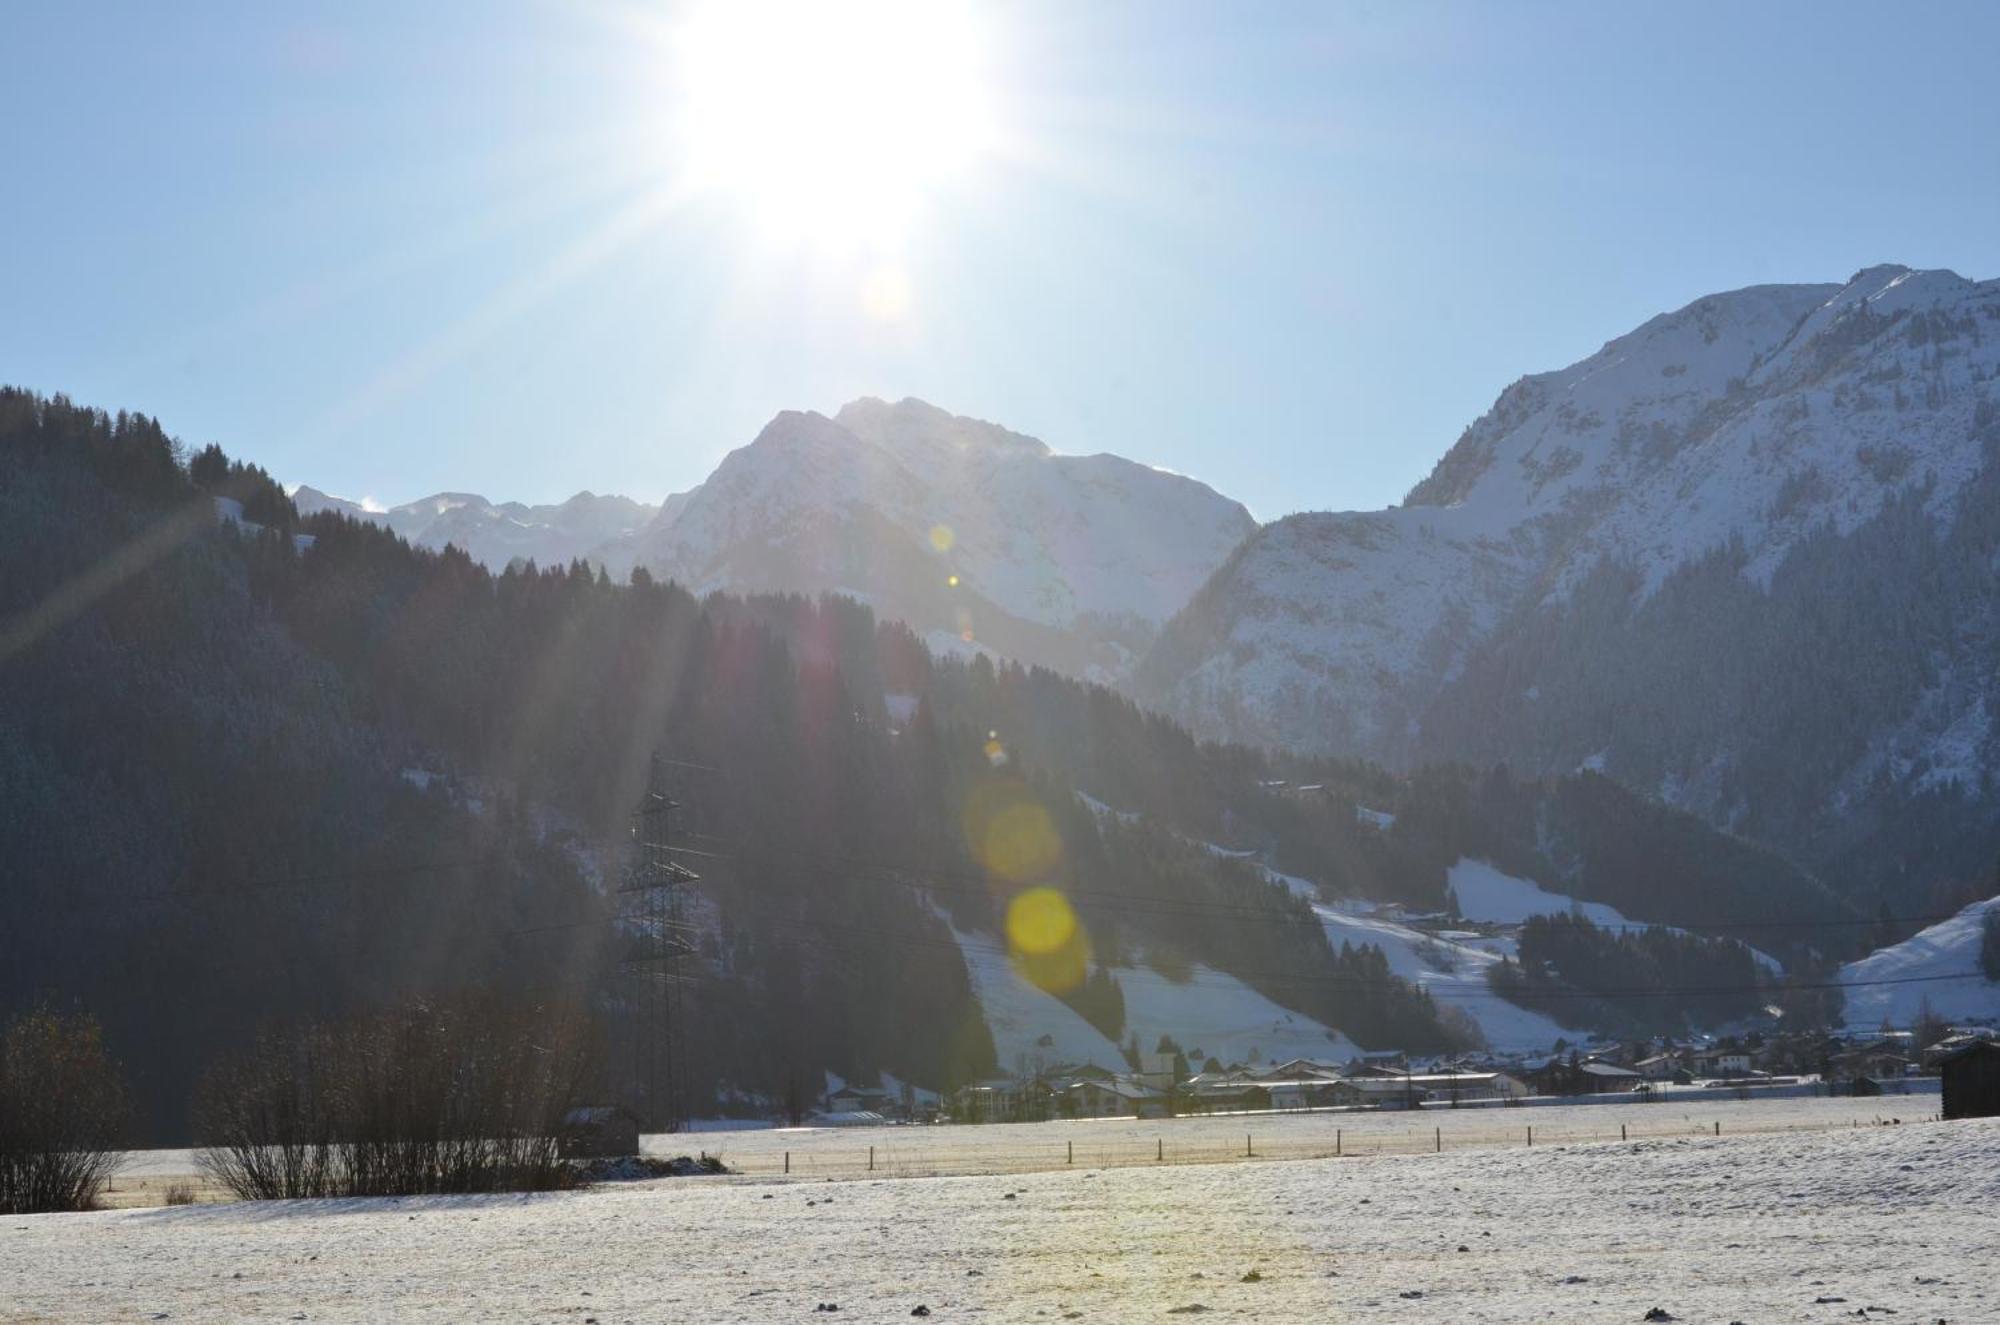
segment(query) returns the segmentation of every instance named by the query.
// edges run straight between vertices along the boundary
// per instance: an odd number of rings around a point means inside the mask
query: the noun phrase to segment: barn
[[[1946,1119],[1955,1119],[2000,1116],[2000,1043],[1982,1040],[1967,1046],[1941,1060],[1943,1107],[1942,1116]]]

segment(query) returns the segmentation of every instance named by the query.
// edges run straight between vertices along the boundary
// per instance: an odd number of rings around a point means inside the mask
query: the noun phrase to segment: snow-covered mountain
[[[1953,1020],[2000,1018],[2000,984],[1986,977],[1980,962],[1988,916],[2000,915],[1999,897],[1969,904],[1961,912],[1897,944],[1880,949],[1839,969],[1846,996],[1845,1016],[1849,1026],[1872,1028],[1887,1020],[1901,1027],[1919,1021],[1926,1002],[1939,1015]]]
[[[302,485],[292,495],[302,516],[328,510],[388,527],[415,545],[436,549],[454,544],[491,570],[499,571],[515,560],[531,560],[542,566],[565,564],[647,524],[662,508],[619,496],[581,492],[561,504],[531,506],[516,502],[495,504],[473,493],[440,493],[382,511]]]
[[[1762,286],[1711,296],[1652,320],[1569,368],[1516,381],[1396,509],[1292,516],[1255,533],[1170,625],[1137,671],[1135,690],[1210,735],[1409,762],[1445,756],[1554,772],[1587,765],[1726,824],[1822,861],[1922,820],[1934,842],[1977,819],[1965,861],[1934,844],[1922,866],[1932,876],[1991,867],[1992,815],[1979,794],[2000,758],[1990,715],[2000,710],[2000,599],[1994,595],[2000,544],[2000,283],[1884,265],[1837,285]]]
[[[781,413],[749,444],[730,453],[706,482],[660,512],[648,527],[601,552],[615,575],[638,565],[697,589],[837,591],[871,602],[882,616],[904,619],[936,644],[974,647],[1083,674],[1116,677],[1257,524],[1243,507],[1194,480],[1106,454],[1059,455],[1040,441],[911,399],[894,404],[863,398],[829,418],[816,413]]]

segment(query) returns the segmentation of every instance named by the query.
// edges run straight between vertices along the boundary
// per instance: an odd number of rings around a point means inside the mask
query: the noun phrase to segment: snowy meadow
[[[747,1321],[810,1319],[909,1319],[921,1306],[932,1319],[1127,1321],[1194,1315],[1263,1320],[1640,1321],[1656,1309],[1679,1321],[1996,1320],[2000,1297],[1982,1268],[2000,1236],[2000,1122],[1938,1123],[1915,1120],[1842,1129],[1601,1142],[1308,1160],[1094,1168],[912,1180],[892,1177],[678,1179],[542,1195],[250,1203],[11,1218],[0,1224],[0,1317],[9,1320],[364,1320]]]

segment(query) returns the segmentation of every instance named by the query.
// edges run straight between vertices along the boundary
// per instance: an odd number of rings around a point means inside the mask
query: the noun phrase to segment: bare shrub
[[[121,1073],[105,1051],[101,1028],[93,1017],[37,1009],[16,1017],[0,1034],[0,1214],[93,1209],[98,1197],[122,1158],[121,1141],[128,1118],[127,1096]]]
[[[168,1206],[185,1206],[194,1204],[196,1200],[196,1190],[192,1183],[184,1182],[173,1182],[166,1187],[163,1194],[164,1204]]]
[[[559,1126],[596,1064],[595,1041],[587,1019],[575,1005],[529,1005],[482,994],[416,1002],[333,1026],[308,1026],[267,1033],[250,1051],[212,1070],[198,1092],[194,1117],[205,1146],[199,1159],[205,1171],[238,1195],[252,1199],[549,1189],[574,1185],[575,1173],[557,1154]]]

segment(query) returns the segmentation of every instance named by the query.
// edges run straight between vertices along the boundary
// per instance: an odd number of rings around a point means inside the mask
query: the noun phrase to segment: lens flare
[[[1058,951],[1073,941],[1080,926],[1074,911],[1062,892],[1052,887],[1029,888],[1015,896],[1008,906],[1006,926],[1010,943],[1019,953],[1046,954]]]
[[[964,829],[970,853],[988,875],[1003,884],[1015,886],[1045,884],[1054,877],[1062,862],[1061,840],[1047,811],[1019,779],[1010,778],[993,781],[975,790],[969,798],[964,815]]]
[[[929,532],[929,540],[934,549],[941,553],[948,552],[956,544],[955,532],[948,526],[940,523],[933,526]]]
[[[1054,887],[1035,887],[1018,894],[1008,905],[1006,925],[1011,961],[1023,979],[1048,992],[1063,993],[1080,986],[1085,978],[1090,951],[1083,927],[1066,897]]]

